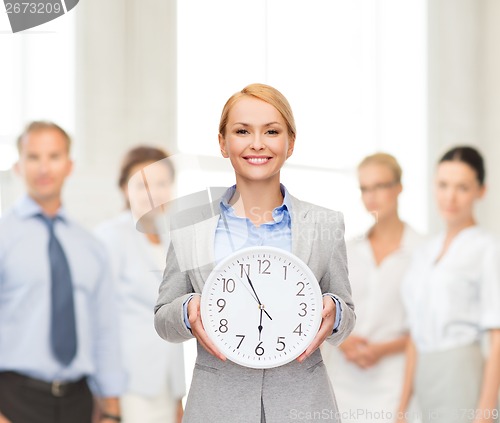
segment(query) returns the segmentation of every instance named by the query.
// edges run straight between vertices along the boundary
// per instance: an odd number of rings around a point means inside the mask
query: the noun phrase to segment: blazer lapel
[[[215,240],[215,234],[220,214],[207,213],[202,220],[195,225],[195,256],[198,270],[197,274],[198,282],[201,290],[203,288],[204,282],[208,277],[215,266],[214,244]]]
[[[310,209],[307,203],[305,203],[292,196],[291,197],[291,201],[292,205],[291,216],[292,246],[292,253],[308,264],[312,252],[312,248],[316,234],[316,222],[309,213]]]

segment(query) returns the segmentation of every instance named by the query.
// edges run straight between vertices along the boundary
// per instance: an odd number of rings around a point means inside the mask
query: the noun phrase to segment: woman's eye
[[[239,129],[235,131],[237,132],[235,133],[240,134],[248,134],[249,132],[245,129]]]
[[[279,132],[277,130],[271,129],[267,131],[268,134],[273,135],[277,135]]]

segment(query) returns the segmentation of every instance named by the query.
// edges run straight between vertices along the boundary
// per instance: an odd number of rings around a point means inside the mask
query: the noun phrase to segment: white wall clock
[[[270,368],[283,365],[298,357],[313,340],[320,326],[323,305],[322,296],[318,282],[309,267],[296,256],[284,250],[272,247],[251,247],[237,251],[220,262],[211,273],[204,286],[201,299],[201,315],[205,330],[212,341],[227,358],[240,365],[253,368]]]

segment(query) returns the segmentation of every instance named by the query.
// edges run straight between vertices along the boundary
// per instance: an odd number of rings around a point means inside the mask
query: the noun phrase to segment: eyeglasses
[[[373,192],[377,193],[391,188],[398,184],[398,182],[396,181],[390,181],[392,182],[379,183],[372,186],[360,186],[360,190],[362,194],[366,194],[372,192]]]

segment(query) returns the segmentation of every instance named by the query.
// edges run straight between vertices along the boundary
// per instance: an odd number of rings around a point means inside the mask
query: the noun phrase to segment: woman
[[[292,111],[285,97],[274,88],[261,84],[252,84],[232,96],[224,106],[219,127],[219,144],[222,156],[230,160],[235,173],[236,185],[228,189],[222,198],[203,208],[184,213],[172,234],[172,242],[167,259],[167,265],[156,308],[155,325],[159,334],[167,340],[179,342],[195,337],[198,342],[198,354],[185,412],[185,423],[253,422],[284,423],[325,411],[324,420],[339,421],[334,397],[318,347],[325,339],[338,344],[351,332],[355,319],[350,293],[343,235],[342,214],[303,202],[291,196],[280,182],[280,170],[293,151],[296,131]],[[200,315],[200,295],[204,282],[217,262],[232,252],[231,243],[238,249],[253,245],[275,246],[293,252],[308,264],[318,280],[324,296],[321,327],[311,345],[294,361],[276,368],[259,370],[243,367],[226,360],[210,340],[204,330]]]
[[[151,199],[169,199],[174,177],[174,169],[165,152],[153,147],[141,146],[132,149],[125,155],[120,172],[119,185],[126,203],[126,210],[115,218],[103,224],[98,228],[97,233],[108,248],[112,263],[120,309],[121,340],[125,367],[128,374],[128,385],[125,395],[121,398],[122,418],[123,423],[151,423],[180,422],[182,418],[182,405],[181,400],[185,393],[183,346],[163,342],[156,334],[153,327],[153,310],[166,257],[166,240],[161,238],[154,229],[157,220],[162,218],[158,210],[162,207],[152,210]],[[140,220],[143,228],[149,228],[147,233],[138,232],[134,224],[134,220]]]
[[[403,296],[409,319],[411,334],[411,341],[408,348],[408,367],[401,405],[402,421],[409,396],[413,388],[422,411],[422,422],[457,423],[492,422],[497,415],[497,404],[500,375],[500,253],[498,240],[478,225],[474,213],[474,206],[485,194],[485,172],[483,160],[478,151],[468,146],[453,148],[442,157],[437,167],[435,196],[439,211],[445,223],[445,230],[416,251],[403,285]],[[484,358],[481,352],[480,342],[484,334],[490,339]]]
[[[407,340],[406,316],[400,294],[402,280],[408,266],[412,251],[420,240],[420,236],[408,225],[401,220],[398,214],[398,199],[402,189],[401,180],[402,170],[395,158],[389,154],[377,153],[362,160],[358,167],[358,175],[362,200],[367,211],[374,215],[375,223],[364,237],[353,240],[347,244],[350,279],[357,312],[356,326],[352,333],[337,349],[324,345],[323,352],[344,422],[392,422],[399,404],[401,381],[404,375],[404,352]]]

